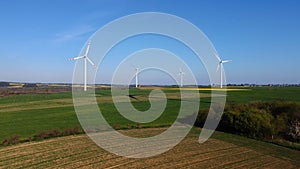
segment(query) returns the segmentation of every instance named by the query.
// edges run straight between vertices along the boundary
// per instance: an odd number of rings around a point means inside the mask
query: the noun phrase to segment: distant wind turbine
[[[135,79],[136,83],[135,81],[135,87],[138,88],[138,80],[139,68],[137,66],[135,69]]]
[[[180,87],[183,87],[183,77],[184,73],[180,67],[179,71],[180,79]]]
[[[222,75],[223,71],[222,73],[223,67],[223,63],[231,62],[233,60],[221,60],[221,58],[215,53],[214,55],[216,56],[219,62],[217,68],[216,72],[217,71],[220,69],[220,88],[223,88],[223,76],[222,78],[223,74]]]
[[[84,91],[87,91],[87,61],[92,65],[94,66],[95,65],[88,57],[89,50],[91,43],[91,41],[89,41],[87,46],[85,54],[83,56],[79,56],[71,59],[72,60],[78,60],[83,58],[84,60]]]

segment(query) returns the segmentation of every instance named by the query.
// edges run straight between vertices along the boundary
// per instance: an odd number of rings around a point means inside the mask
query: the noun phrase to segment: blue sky
[[[75,62],[69,62],[68,58],[77,56],[89,37],[97,30],[113,20],[126,15],[141,12],[162,12],[176,15],[187,20],[195,25],[204,32],[214,45],[222,59],[230,59],[234,61],[226,64],[225,69],[228,83],[257,83],[261,84],[276,83],[300,83],[300,70],[299,66],[300,60],[300,1],[294,0],[285,1],[267,0],[225,0],[198,1],[194,0],[153,0],[149,1],[143,0],[89,0],[85,1],[73,0],[54,0],[50,1],[42,0],[13,0],[9,1],[0,1],[0,19],[1,23],[0,32],[0,81],[43,82],[71,82]],[[103,76],[111,73],[107,66],[108,72],[98,76],[97,82],[108,82]],[[114,58],[106,65],[114,65]],[[191,65],[192,69],[197,69],[195,65]],[[145,81],[144,83],[154,83]]]

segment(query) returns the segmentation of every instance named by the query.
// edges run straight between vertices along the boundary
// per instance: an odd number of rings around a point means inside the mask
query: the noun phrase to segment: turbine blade
[[[233,61],[231,60],[226,60],[222,61],[222,63],[225,63]]]
[[[222,61],[217,53],[214,52],[215,57],[221,62]]]
[[[90,64],[94,66],[95,65],[87,56],[86,58]]]
[[[89,41],[86,49],[85,56],[87,56],[88,55],[91,43],[91,41]]]
[[[85,57],[83,56],[77,56],[79,57],[71,58],[69,59],[71,60],[77,60]]]

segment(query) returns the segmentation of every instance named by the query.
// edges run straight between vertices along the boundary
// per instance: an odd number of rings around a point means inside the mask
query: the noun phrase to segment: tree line
[[[216,130],[237,134],[242,135],[253,138],[268,139],[272,140],[277,139],[277,140],[282,139],[298,143],[300,142],[300,104],[296,102],[285,102],[281,101],[271,102],[265,102],[258,101],[242,104],[226,104],[220,123]],[[197,119],[195,125],[199,127],[203,126],[209,109],[201,109],[198,114]]]

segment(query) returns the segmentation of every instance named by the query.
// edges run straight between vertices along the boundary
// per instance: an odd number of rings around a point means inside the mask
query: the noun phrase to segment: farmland
[[[77,168],[81,167],[92,168],[116,168],[120,167],[127,168],[139,168],[143,167],[150,168],[180,168],[184,167],[193,168],[207,168],[211,167],[218,168],[252,168],[256,167],[275,168],[295,168],[300,165],[296,157],[300,155],[299,151],[292,150],[249,139],[242,139],[237,136],[232,136],[222,133],[217,132],[216,136],[203,144],[197,143],[198,130],[194,130],[191,134],[178,145],[169,151],[160,155],[144,159],[134,159],[117,156],[109,153],[100,148],[91,141],[86,135],[70,136],[51,139],[45,141],[20,144],[15,146],[11,146],[0,149],[0,166],[4,167],[9,166],[15,168],[24,168],[28,167],[35,168],[49,168],[55,166],[59,168]],[[140,137],[157,134],[163,130],[161,127],[156,129],[138,129],[119,131],[125,134],[129,134],[133,136]],[[226,137],[228,140],[222,140],[222,137]],[[286,154],[282,156],[279,152]],[[244,145],[252,145],[248,147]],[[240,141],[233,141],[235,139]]]
[[[0,137],[0,141],[9,136],[14,135],[19,135],[25,138],[31,136],[41,130],[62,129],[79,125],[73,105],[71,92],[58,92],[60,93],[44,94],[37,94],[15,95],[3,97],[0,98],[0,124],[1,130]],[[227,103],[243,103],[260,100],[263,101],[274,101],[279,100],[300,102],[300,87],[263,87],[261,88],[251,88],[247,90],[235,90],[227,92]],[[109,123],[113,125],[127,126],[128,124],[137,125],[118,114],[116,109],[111,101],[110,90],[108,89],[101,89],[96,91],[97,99],[102,112]],[[177,116],[177,112],[179,108],[178,99],[180,95],[177,90],[165,90],[165,92],[170,94],[173,99],[169,98],[167,108],[160,118],[153,122],[145,125],[149,127],[154,126],[167,126],[173,123]],[[135,95],[139,100],[132,99],[134,106],[139,109],[144,110],[149,107],[148,96],[151,90],[147,89],[142,90],[132,89],[131,94]],[[200,91],[201,101],[201,108],[210,106],[210,90],[205,91]]]
[[[286,148],[229,134],[218,132],[204,145],[199,145],[197,142],[198,131],[193,131],[185,140],[173,149],[163,155],[143,160],[128,159],[112,155],[99,148],[84,135],[62,137],[36,142],[29,142],[7,147],[0,148],[1,160],[0,166],[13,164],[17,167],[25,166],[37,168],[58,165],[65,167],[95,166],[112,167],[119,164],[129,167],[141,167],[147,163],[156,162],[161,167],[168,167],[168,165],[162,165],[168,162],[177,167],[189,166],[199,168],[198,164],[205,168],[213,164],[220,167],[236,168],[245,167],[251,167],[265,165],[265,167],[278,168],[283,165],[288,168],[293,168],[298,164],[299,151]],[[76,126],[80,126],[73,107],[72,93],[69,91],[47,93],[33,93],[17,95],[13,94],[0,97],[0,142],[13,135],[18,135],[22,139],[26,139],[32,137],[40,131],[57,129],[62,130]],[[180,95],[178,90],[162,89],[166,94],[168,99],[166,108],[163,114],[157,119],[150,123],[142,124],[142,128],[151,128],[149,129],[134,129],[137,124],[124,118],[118,113],[112,102],[110,90],[106,88],[96,90],[96,98],[101,111],[108,122],[119,129],[132,129],[130,130],[118,130],[121,132],[129,132],[130,135],[142,135],[147,133],[154,134],[159,131],[159,127],[166,127],[172,124],[176,118],[180,107]],[[247,103],[253,101],[289,101],[300,102],[300,87],[265,87],[241,88],[232,89],[227,91],[227,103]],[[133,105],[140,110],[147,110],[150,105],[148,99],[148,95],[152,89],[150,88],[142,89],[131,89],[129,93],[136,98],[131,100]],[[207,108],[210,104],[211,91],[207,89],[199,90],[201,99],[200,102],[200,108]],[[187,156],[191,157],[184,162],[179,159],[188,157]],[[40,152],[45,150],[47,148],[47,153]],[[38,156],[42,153],[42,159]],[[77,147],[71,150],[70,147]]]

